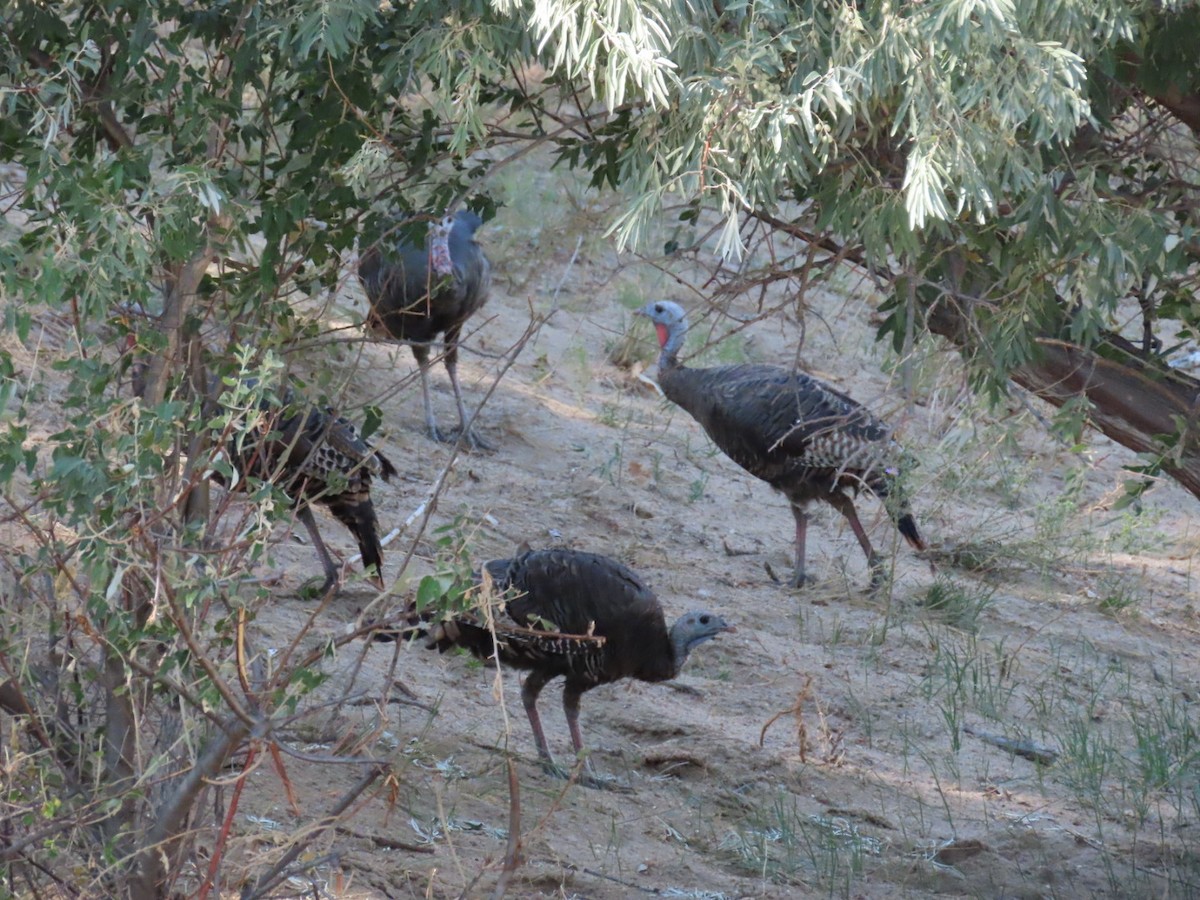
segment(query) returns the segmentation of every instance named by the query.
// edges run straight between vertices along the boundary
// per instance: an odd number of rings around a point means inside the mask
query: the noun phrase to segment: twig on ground
[[[349,837],[368,841],[380,848],[426,854],[436,854],[436,848],[428,844],[415,844],[397,840],[386,836],[359,832],[344,825],[339,825],[334,828],[336,833]]]
[[[563,863],[564,867],[569,871],[582,873],[594,877],[606,880],[647,894],[656,895],[662,895],[662,889],[646,887],[597,871],[569,863]]]
[[[1042,766],[1049,766],[1055,763],[1060,755],[1059,751],[1052,748],[1042,746],[1030,741],[1016,740],[982,731],[977,730],[965,724],[962,728],[963,733],[973,736],[986,743],[991,744],[1014,755],[1019,756]]]
[[[324,817],[309,830],[302,839],[296,841],[274,866],[243,890],[240,900],[254,900],[270,891],[276,884],[284,878],[289,867],[304,851],[307,847],[330,827],[336,827],[337,821],[364,791],[390,767],[385,763],[374,763],[364,775],[338,802]]]

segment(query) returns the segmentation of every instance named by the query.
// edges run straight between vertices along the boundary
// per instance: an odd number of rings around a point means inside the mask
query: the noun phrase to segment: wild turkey
[[[246,488],[246,478],[275,483],[290,496],[298,517],[307,530],[324,568],[325,580],[319,592],[323,597],[337,581],[339,572],[320,535],[310,507],[313,502],[323,505],[353,534],[359,546],[365,571],[374,568],[374,580],[382,590],[382,552],[376,515],[370,492],[372,480],[377,476],[388,482],[397,471],[385,456],[362,439],[353,424],[344,417],[299,400],[287,388],[277,404],[264,400],[259,407],[259,415],[245,424],[245,430],[230,437],[227,449],[238,479],[235,488]],[[213,476],[228,487],[225,477],[218,473]]]
[[[427,645],[443,651],[459,645],[481,659],[498,658],[504,664],[529,671],[522,689],[522,699],[545,771],[564,778],[567,773],[555,764],[547,743],[536,705],[540,692],[550,680],[564,675],[563,708],[577,756],[585,750],[578,721],[581,694],[595,687],[629,677],[652,683],[675,679],[692,649],[722,633],[736,630],[721,617],[709,612],[687,612],[668,629],[659,600],[637,574],[610,557],[562,548],[528,551],[513,558],[492,560],[483,566],[496,592],[507,599],[492,611],[495,638],[482,612],[461,614],[437,624],[413,627],[401,632],[429,637]],[[588,762],[582,783],[590,787],[609,787],[609,783],[595,775]]]
[[[769,365],[747,364],[701,369],[686,368],[676,358],[687,332],[686,313],[678,303],[655,301],[636,311],[654,322],[661,350],[657,378],[664,394],[698,421],[721,450],[741,467],[783,493],[790,502],[795,521],[795,568],[792,586],[800,587],[806,582],[805,545],[809,503],[818,500],[829,503],[847,519],[867,558],[873,589],[880,583],[884,570],[857,516],[851,495],[865,487],[886,502],[900,534],[918,551],[926,548],[897,480],[902,452],[886,425],[850,397],[806,373]]]
[[[428,375],[431,340],[444,332],[444,364],[450,380],[459,415],[460,431],[469,446],[491,450],[491,446],[467,427],[467,418],[457,373],[458,343],[462,326],[488,299],[490,287],[490,263],[474,237],[483,220],[469,210],[461,209],[431,226],[426,248],[419,248],[403,241],[382,252],[377,243],[363,253],[357,270],[370,304],[369,328],[388,337],[410,343],[420,372],[426,426],[432,439],[453,442],[454,434],[439,430],[433,413]]]

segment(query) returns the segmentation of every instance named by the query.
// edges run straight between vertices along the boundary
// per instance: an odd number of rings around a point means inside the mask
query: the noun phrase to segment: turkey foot
[[[820,581],[815,577],[802,572],[795,572],[787,584],[794,589],[800,589],[817,585]]]
[[[635,792],[632,787],[619,781],[616,777],[609,775],[601,775],[593,771],[589,772],[585,769],[578,781],[583,786],[591,789],[602,790],[630,795]]]
[[[633,789],[622,783],[613,776],[601,775],[595,771],[587,761],[583,762],[582,770],[578,772],[578,777],[574,777],[576,770],[564,768],[552,759],[541,758],[540,764],[543,771],[552,777],[566,781],[574,780],[582,787],[599,790],[605,790],[621,793],[633,793]]]
[[[474,428],[468,429],[464,436],[461,428],[443,430],[435,427],[430,435],[434,440],[444,443],[453,444],[457,442],[462,434],[463,444],[467,449],[474,451],[495,452],[496,445],[481,437]]]
[[[286,574],[284,570],[277,570],[260,576],[252,577],[241,580],[240,584],[253,585],[277,586]],[[315,575],[312,580],[316,580]]]
[[[335,575],[334,579],[315,577],[309,578],[301,584],[297,590],[297,598],[304,600],[322,600],[333,590],[339,586],[339,580]]]
[[[870,573],[870,581],[868,587],[868,594],[875,594],[890,581],[891,575],[886,566],[883,558],[876,555],[871,558],[869,567]]]
[[[554,762],[553,759],[540,758],[539,764],[543,772],[553,778],[561,780],[569,780],[571,777],[571,771]]]
[[[818,579],[813,576],[806,574],[802,571],[794,571],[793,575],[787,580],[787,586],[793,589],[797,589],[814,586],[818,583]],[[783,579],[779,577],[774,568],[769,561],[764,560],[763,563],[764,568],[771,582],[775,584],[784,584]]]

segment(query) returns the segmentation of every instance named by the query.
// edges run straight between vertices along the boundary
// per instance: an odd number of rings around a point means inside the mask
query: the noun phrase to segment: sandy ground
[[[892,590],[870,596],[862,553],[838,515],[823,507],[810,531],[810,566],[820,584],[797,592],[771,580],[790,571],[792,519],[783,500],[714,450],[694,421],[656,396],[641,369],[612,363],[614,347],[651,360],[654,336],[628,309],[667,290],[667,280],[647,267],[616,270],[617,258],[590,240],[576,254],[572,237],[506,232],[502,217],[481,232],[498,270],[491,302],[470,325],[462,373],[468,401],[476,404],[534,311],[560,306],[501,381],[478,419],[497,450],[457,458],[407,574],[396,572],[413,539],[411,527],[387,549],[388,599],[353,583],[322,611],[306,645],[346,631],[368,607],[398,607],[459,539],[475,562],[511,554],[518,544],[570,546],[613,555],[645,575],[672,617],[690,608],[711,607],[740,629],[698,649],[679,680],[703,696],[629,681],[598,689],[583,698],[583,728],[595,765],[632,789],[631,794],[566,787],[539,771],[514,675],[414,647],[354,644],[324,664],[330,678],[313,699],[355,698],[315,712],[295,744],[319,759],[336,741],[357,736],[359,755],[392,760],[397,773],[308,855],[312,877],[293,880],[294,895],[357,898],[487,896],[496,887],[511,825],[507,754],[519,779],[521,866],[508,877],[509,897],[983,897],[1200,896],[1200,645],[1197,641],[1195,499],[1169,482],[1155,487],[1136,511],[1112,508],[1134,456],[1096,436],[1072,450],[1050,438],[1028,409],[1049,414],[1037,401],[1014,399],[1009,410],[985,412],[970,398],[954,355],[933,348],[915,362],[913,403],[907,404],[868,323],[874,299],[863,290],[809,296],[808,328],[779,314],[702,353],[700,361],[751,359],[788,365],[795,358],[890,419],[921,464],[912,479],[915,515],[942,560],[938,575],[901,543],[876,501],[857,504],[876,544],[895,556]],[[453,453],[425,436],[409,350],[368,345],[349,399],[382,404],[385,426],[377,440],[402,477],[375,492],[384,532],[402,523],[418,508]],[[289,809],[278,773],[265,761],[250,776],[230,844],[231,856],[268,861],[361,778],[362,767],[285,758],[298,812]],[[254,637],[263,647],[282,648],[315,610],[296,590],[320,569],[315,556],[279,526],[274,564],[286,573],[256,617]],[[324,319],[330,326],[361,321],[365,307],[350,276]],[[571,747],[553,684],[541,700],[549,740],[564,760]],[[1058,754],[1046,767],[996,747],[979,734],[1035,743]],[[326,542],[345,558],[355,551],[348,533],[320,511]],[[435,406],[443,423],[453,423],[453,401],[441,367],[434,371]],[[436,711],[401,702],[375,703],[391,677]],[[694,332],[729,331],[732,323],[709,316]],[[536,260],[513,265],[526,241],[541,248]],[[979,568],[958,566],[970,550]]]

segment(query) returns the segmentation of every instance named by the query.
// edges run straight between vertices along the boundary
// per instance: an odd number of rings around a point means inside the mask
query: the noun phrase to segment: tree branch
[[[1200,94],[1182,92],[1177,86],[1171,85],[1164,91],[1151,95],[1153,100],[1173,114],[1177,118],[1200,138]]]

